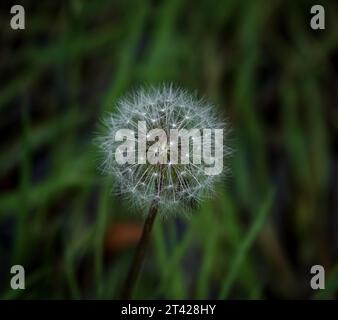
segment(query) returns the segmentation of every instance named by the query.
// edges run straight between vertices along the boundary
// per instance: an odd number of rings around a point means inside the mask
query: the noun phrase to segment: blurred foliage
[[[189,220],[178,217],[156,221],[151,243],[135,293],[135,298],[337,298],[338,284],[338,99],[338,4],[334,1],[320,1],[326,9],[326,30],[313,31],[310,27],[312,1],[273,0],[123,1],[100,0],[42,1],[17,1],[26,8],[26,30],[14,31],[9,28],[11,2],[0,1],[0,128],[1,132],[0,161],[0,297],[4,299],[65,298],[118,298],[142,225],[141,215],[130,211],[126,202],[111,194],[111,182],[97,173],[96,148],[92,141],[99,121],[114,105],[119,96],[138,85],[170,81],[206,96],[218,106],[219,112],[232,123],[231,145],[236,150],[229,164],[232,172],[215,199],[203,203]],[[326,289],[317,293],[310,288],[310,266],[321,263],[326,269]],[[26,291],[11,290],[9,269],[14,264],[22,264],[26,271]]]

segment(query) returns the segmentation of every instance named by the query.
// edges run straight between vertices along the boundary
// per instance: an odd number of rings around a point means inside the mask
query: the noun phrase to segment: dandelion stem
[[[124,286],[122,290],[121,299],[131,299],[132,293],[136,283],[137,279],[145,254],[147,246],[148,245],[151,232],[154,221],[157,214],[158,208],[158,202],[154,201],[149,210],[149,212],[144,224],[143,231],[134,256],[133,261],[129,270]]]

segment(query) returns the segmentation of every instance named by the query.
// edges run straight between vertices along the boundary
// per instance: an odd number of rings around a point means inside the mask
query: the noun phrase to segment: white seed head
[[[196,206],[198,202],[207,196],[213,194],[216,182],[222,178],[227,171],[224,167],[220,175],[206,175],[205,168],[211,165],[202,159],[198,164],[190,162],[186,164],[173,162],[170,158],[170,148],[177,147],[180,151],[180,144],[169,140],[171,130],[190,129],[223,129],[223,154],[226,158],[230,153],[230,148],[224,145],[227,128],[224,122],[220,121],[212,105],[203,99],[199,99],[186,91],[166,84],[159,87],[142,88],[117,102],[116,111],[108,116],[104,121],[104,132],[98,139],[100,149],[102,153],[102,161],[100,167],[104,173],[112,176],[118,193],[123,195],[129,199],[132,205],[144,209],[148,208],[153,201],[157,201],[161,214],[183,212]],[[168,137],[167,143],[157,145],[156,154],[169,160],[165,163],[150,164],[147,160],[147,156],[138,155],[137,149],[139,138],[138,123],[141,121],[145,122],[147,132],[141,132],[145,137],[149,137],[148,132],[153,129],[162,129]],[[122,141],[115,141],[115,134],[121,129],[130,129],[136,133],[133,139],[135,146],[135,158],[142,162],[120,164],[116,162],[115,151]],[[215,146],[201,139],[201,148],[196,150],[202,154],[207,143],[211,153],[215,153]],[[192,142],[190,139],[190,147],[186,156],[194,156],[195,149],[191,146]],[[146,150],[157,140],[151,142],[147,141]]]

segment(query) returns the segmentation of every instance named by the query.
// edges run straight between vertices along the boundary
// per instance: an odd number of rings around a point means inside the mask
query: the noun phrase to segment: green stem
[[[132,295],[140,270],[145,254],[147,246],[149,242],[150,236],[154,221],[158,211],[158,202],[154,201],[149,210],[149,212],[144,224],[143,231],[139,242],[130,268],[124,285],[122,290],[121,299],[131,299]]]

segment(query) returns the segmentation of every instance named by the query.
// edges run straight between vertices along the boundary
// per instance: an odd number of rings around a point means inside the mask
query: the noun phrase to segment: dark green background
[[[97,148],[92,142],[100,119],[113,110],[116,100],[135,86],[169,81],[205,96],[217,106],[219,113],[231,123],[232,129],[229,143],[235,151],[229,162],[231,173],[215,198],[202,204],[188,220],[180,217],[180,211],[163,221],[156,220],[149,249],[135,293],[137,298],[337,298],[338,282],[338,121],[338,4],[334,1],[319,1],[326,8],[326,30],[313,31],[310,27],[312,1],[264,1],[260,0],[188,1],[171,0],[163,1],[21,1],[26,10],[26,30],[14,31],[9,27],[11,3],[1,0],[0,23],[0,189],[0,298],[117,298],[139,236],[142,217],[139,212],[131,212],[129,204],[111,193],[112,183],[97,172]],[[11,290],[9,269],[13,264],[22,264],[26,271],[26,291]],[[326,289],[315,292],[310,287],[310,266],[322,264],[326,271]]]

